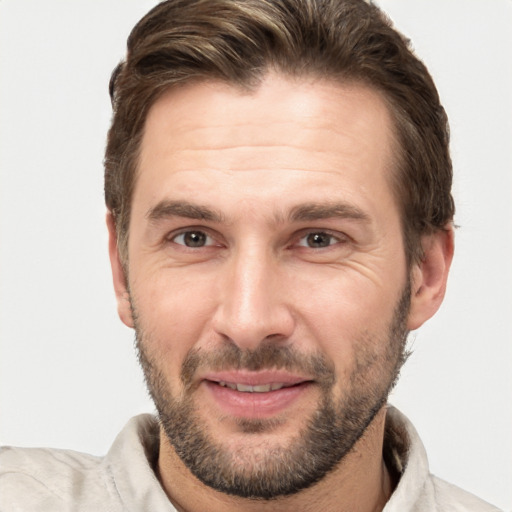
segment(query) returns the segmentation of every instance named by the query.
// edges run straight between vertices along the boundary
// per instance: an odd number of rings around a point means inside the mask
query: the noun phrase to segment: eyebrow
[[[358,207],[344,203],[305,203],[292,208],[288,216],[289,221],[294,222],[305,222],[333,218],[339,218],[352,219],[365,222],[370,222],[370,217]],[[147,211],[146,217],[152,221],[175,217],[180,217],[211,222],[222,223],[225,219],[224,215],[220,212],[206,206],[194,204],[186,201],[168,200],[163,200]]]
[[[366,223],[370,222],[370,218],[368,214],[356,206],[344,203],[307,203],[298,206],[292,209],[289,215],[290,220],[295,221],[310,221],[334,218],[343,218],[352,219],[365,222]]]
[[[146,218],[152,221],[156,221],[167,218],[176,217],[181,217],[198,220],[202,220],[214,222],[222,222],[224,217],[221,213],[208,207],[193,204],[186,201],[181,201],[163,200],[149,210],[146,214]]]

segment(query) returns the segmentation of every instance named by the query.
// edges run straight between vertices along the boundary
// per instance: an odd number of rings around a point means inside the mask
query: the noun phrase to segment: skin
[[[380,357],[384,350],[381,344],[407,281],[411,279],[411,304],[407,322],[408,330],[416,329],[436,312],[443,298],[454,246],[451,228],[423,238],[424,259],[407,271],[399,211],[390,186],[395,142],[390,115],[380,95],[367,87],[316,80],[294,80],[270,73],[256,90],[248,94],[223,83],[194,83],[166,93],[152,107],[147,118],[131,214],[127,265],[120,262],[113,219],[108,215],[111,262],[120,318],[127,326],[135,327],[129,297],[137,309],[137,323],[144,328],[147,352],[158,362],[168,388],[177,398],[185,391],[180,376],[182,362],[191,350],[213,352],[227,342],[249,351],[269,341],[292,348],[305,356],[321,353],[334,367],[336,379],[332,392],[334,400],[343,400],[360,351]],[[162,485],[178,510],[296,510],[382,510],[394,487],[381,456],[386,407],[382,408],[342,463],[311,488],[268,502],[257,502],[220,493],[199,482],[182,463],[166,436],[162,433],[158,467]],[[313,382],[289,403],[263,416],[280,420],[278,426],[255,435],[242,429],[235,414],[212,396],[202,374],[194,377],[194,402],[204,425],[217,442],[229,438],[229,449],[254,454],[290,443],[317,407],[320,392]],[[324,218],[293,218],[298,208],[313,204],[338,207]],[[186,247],[184,232],[199,231],[208,235],[204,247]],[[219,218],[189,219],[191,205],[216,212]],[[311,233],[327,233],[326,247],[309,246]],[[240,462],[251,464],[251,457]]]

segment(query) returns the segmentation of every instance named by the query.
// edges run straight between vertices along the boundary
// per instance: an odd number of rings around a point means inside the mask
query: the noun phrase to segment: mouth
[[[279,390],[283,388],[292,387],[300,384],[271,383],[265,384],[255,385],[251,385],[239,383],[235,383],[222,381],[217,382],[217,384],[222,387],[226,387],[240,392],[247,393],[266,393],[271,391],[275,391]]]
[[[314,383],[311,379],[278,371],[249,372],[236,371],[232,372],[223,372],[204,376],[203,381],[212,401],[208,400],[208,406],[212,405],[230,416],[241,418],[267,418],[283,413],[307,394],[309,390]]]

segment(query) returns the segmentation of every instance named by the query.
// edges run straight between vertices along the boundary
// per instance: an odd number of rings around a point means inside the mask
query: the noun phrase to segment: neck
[[[270,510],[274,512],[303,511],[344,511],[373,512],[382,511],[393,490],[393,483],[382,456],[386,408],[383,407],[358,441],[337,467],[316,484],[293,495],[282,497],[272,500],[245,499],[221,493],[203,484],[190,473],[176,454],[164,433],[160,433],[160,451],[158,466],[161,483],[169,498],[179,512],[199,512],[207,509],[212,512],[259,511]]]

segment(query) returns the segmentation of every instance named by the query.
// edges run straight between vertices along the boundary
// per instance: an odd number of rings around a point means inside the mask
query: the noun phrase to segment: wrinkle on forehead
[[[363,133],[373,126],[390,123],[390,113],[386,102],[379,91],[361,83],[342,83],[324,80],[292,80],[274,73],[268,75],[259,87],[248,94],[229,84],[220,82],[202,82],[167,91],[151,108],[145,126],[155,123],[180,133],[179,142],[193,148],[198,143],[203,147],[225,147],[225,131],[234,147],[244,145],[238,138],[248,135],[258,135],[258,140],[250,144],[273,146],[276,138],[289,128],[300,126],[300,132],[295,134],[296,140],[286,142],[300,146],[312,137],[320,143],[325,139],[321,134],[315,137],[315,133],[326,131],[343,136],[342,126],[331,110],[336,108],[338,101],[344,104],[344,124],[349,120],[351,129]],[[362,99],[368,107],[364,113],[353,104],[361,103]],[[168,106],[164,111],[157,107],[164,102]],[[168,140],[172,146],[175,141]],[[352,101],[346,102],[347,97]]]

